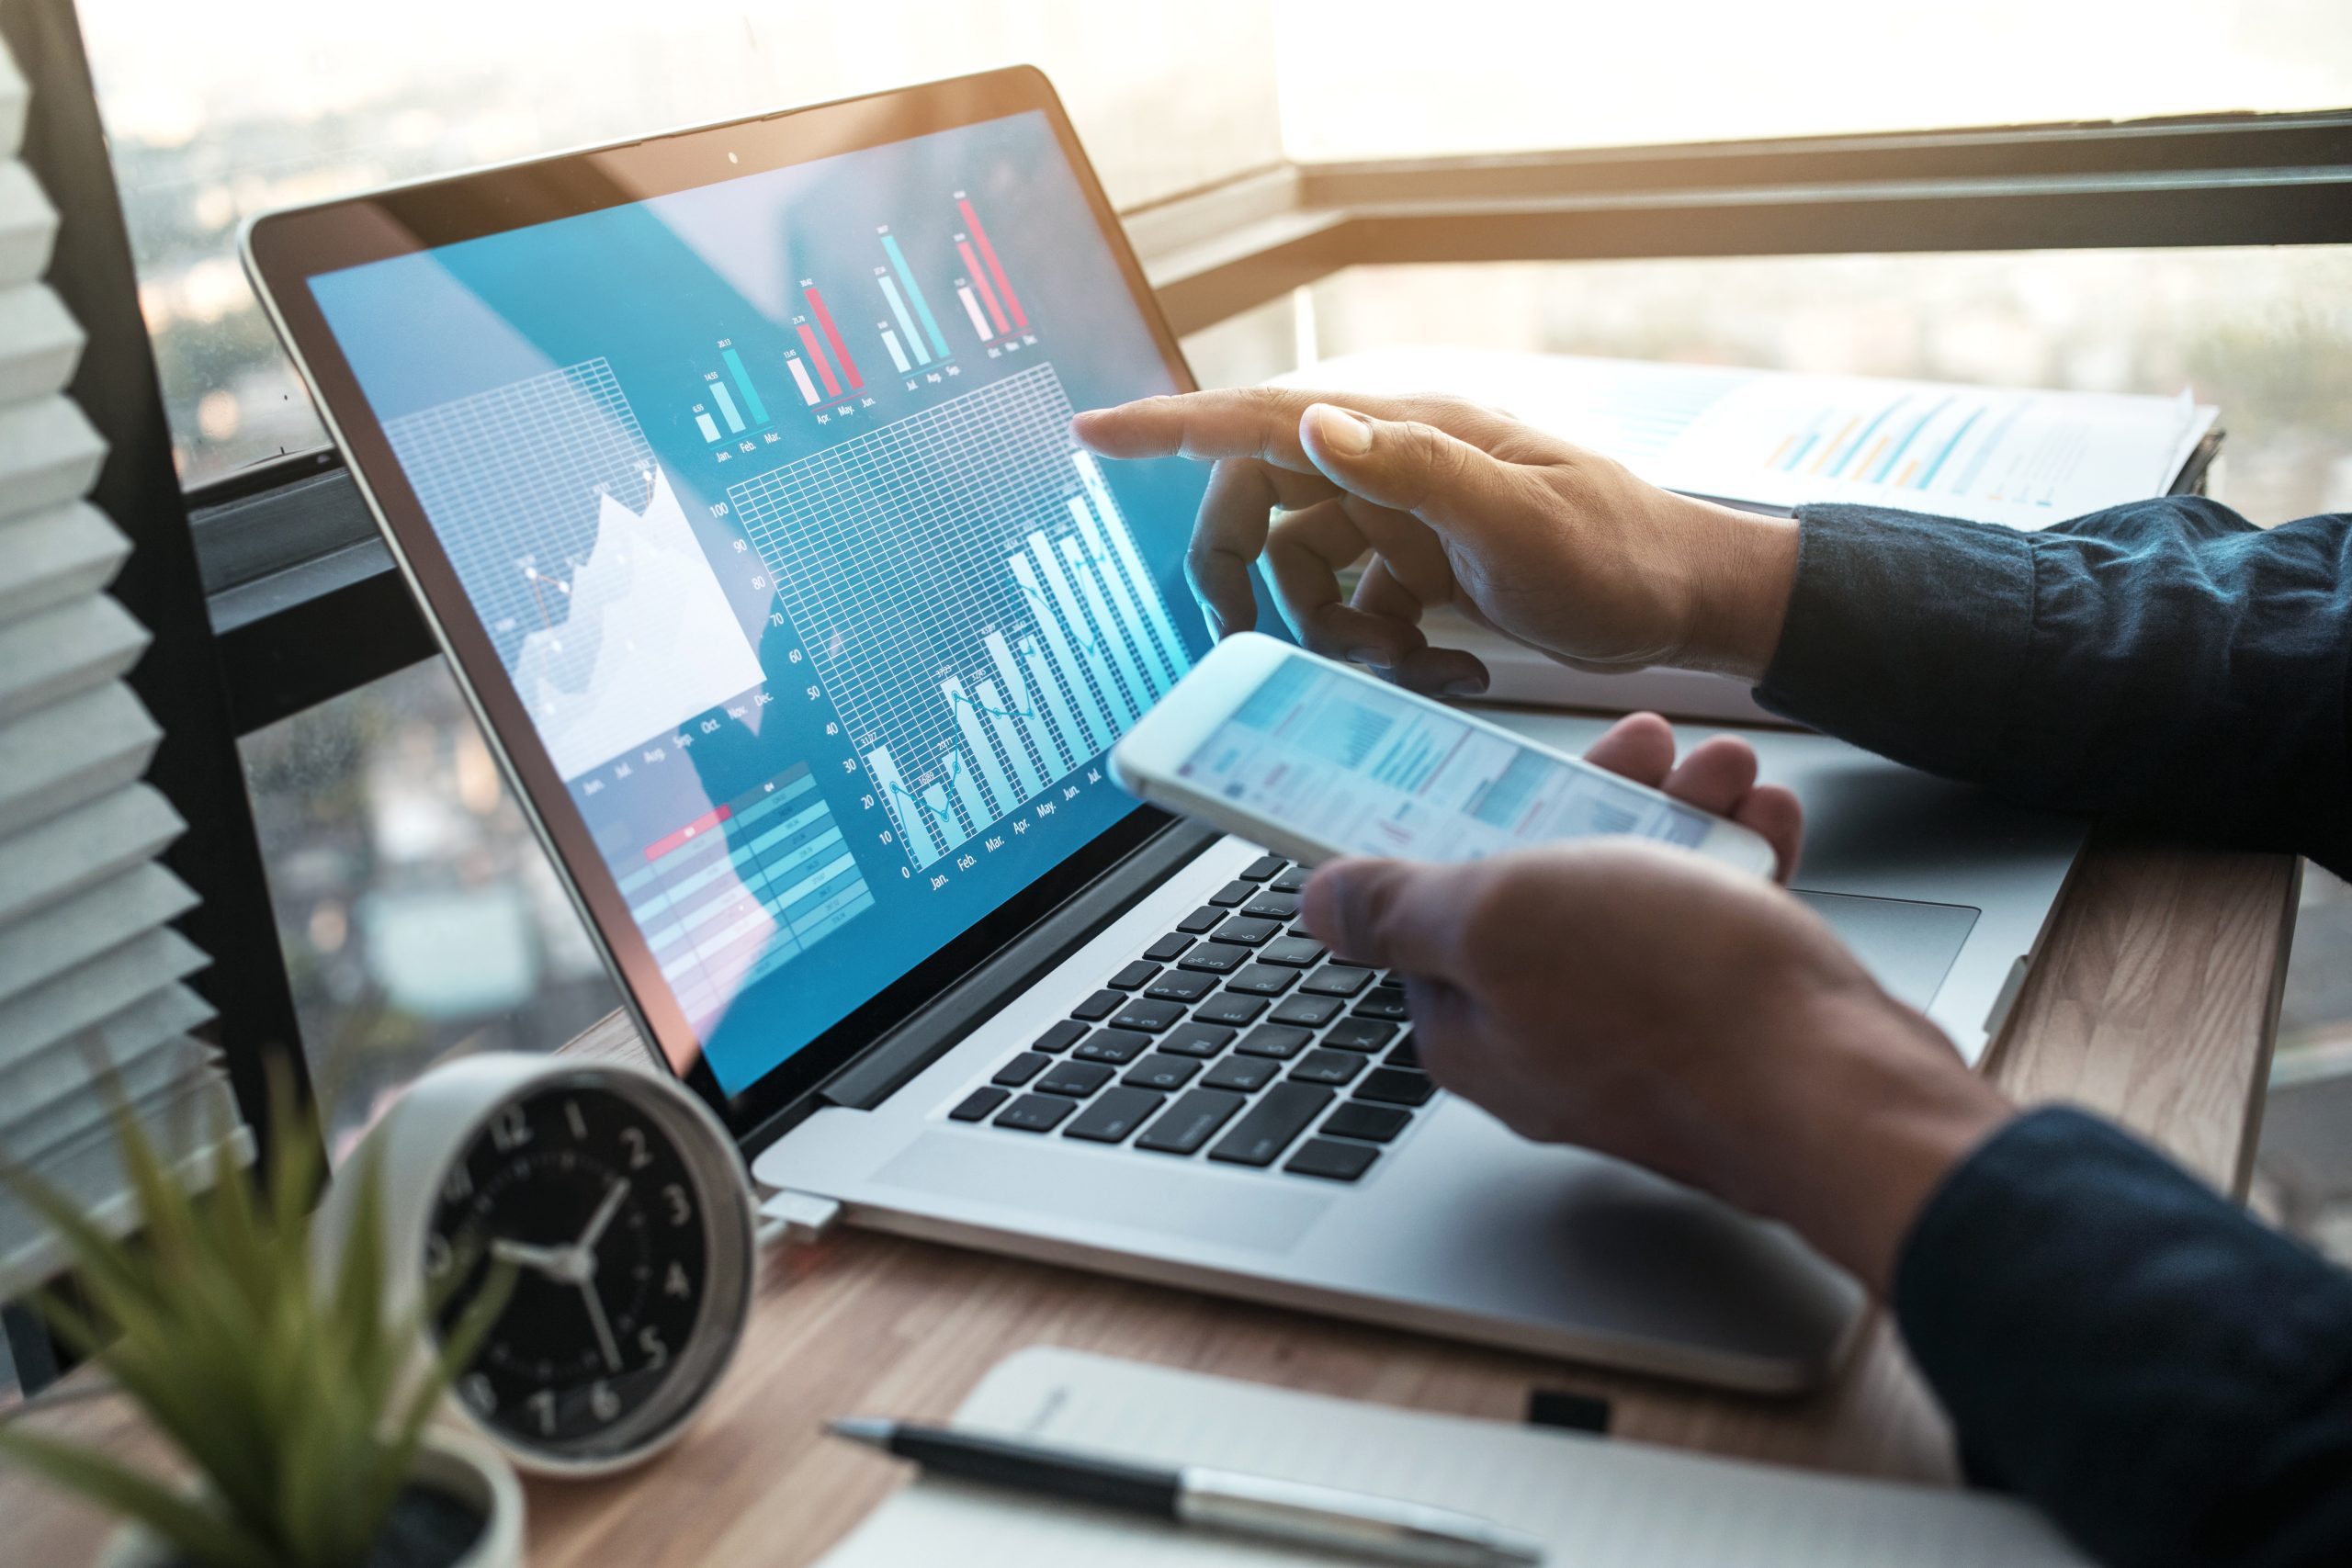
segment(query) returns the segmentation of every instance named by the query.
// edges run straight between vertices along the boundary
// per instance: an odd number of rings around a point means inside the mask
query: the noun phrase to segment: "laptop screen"
[[[1180,566],[1201,479],[1183,465],[1102,466],[1072,443],[1073,411],[1177,389],[1179,383],[1046,114],[1033,109],[330,271],[310,277],[311,296],[594,848],[659,987],[726,1094],[744,1090],[1136,808],[1107,778],[1102,753],[1206,646]]]

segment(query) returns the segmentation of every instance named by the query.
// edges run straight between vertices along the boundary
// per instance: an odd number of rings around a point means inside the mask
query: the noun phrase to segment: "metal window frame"
[[[1178,333],[1196,333],[1351,265],[1824,254],[2352,244],[2352,109],[1313,164],[1281,164],[1132,209],[1122,216]],[[237,729],[246,734],[435,655],[434,644],[338,457],[326,449],[292,457],[189,491],[199,558]]]

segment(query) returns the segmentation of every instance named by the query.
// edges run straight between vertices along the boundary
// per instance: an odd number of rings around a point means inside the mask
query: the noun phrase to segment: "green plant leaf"
[[[146,1475],[95,1451],[13,1428],[0,1427],[0,1453],[63,1488],[81,1495],[107,1511],[136,1521],[206,1568],[273,1568],[280,1560],[219,1515]]]

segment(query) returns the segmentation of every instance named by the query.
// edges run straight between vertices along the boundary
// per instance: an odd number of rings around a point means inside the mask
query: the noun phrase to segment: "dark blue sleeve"
[[[2311,517],[2265,532],[2209,500],[2177,497],[2116,507],[2036,534],[1875,508],[1827,506],[1801,509],[1800,562],[1781,641],[1757,694],[1766,707],[1897,760],[2058,809],[2121,813],[2229,843],[2301,852],[2340,873],[2352,874],[2352,513]]]
[[[2081,1112],[2050,1108],[2018,1117],[1959,1167],[1923,1210],[1899,1258],[1892,1303],[1908,1348],[1953,1420],[1971,1474],[2032,1499],[2100,1562],[2117,1565],[2232,1563],[2261,1568],[2352,1562],[2352,1279],[2270,1230],[2128,1135]]]

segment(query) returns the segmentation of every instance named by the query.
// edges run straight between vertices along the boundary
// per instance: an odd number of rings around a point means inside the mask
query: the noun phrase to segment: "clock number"
[[[628,1164],[630,1170],[639,1170],[652,1163],[645,1133],[639,1127],[625,1126],[620,1131],[620,1138],[628,1149]]]
[[[526,1402],[526,1408],[536,1418],[542,1435],[552,1436],[555,1429],[555,1396],[552,1391],[542,1389],[529,1395]]]
[[[533,1134],[522,1106],[513,1105],[501,1110],[491,1128],[493,1142],[500,1153],[509,1152],[529,1142]]]
[[[675,1182],[662,1188],[663,1195],[670,1206],[671,1223],[673,1227],[684,1227],[693,1217],[693,1207],[683,1187]]]
[[[447,1275],[454,1261],[454,1254],[448,1240],[439,1233],[431,1233],[426,1236],[425,1250],[425,1269],[429,1280],[439,1280]]]
[[[594,1419],[601,1423],[609,1423],[621,1413],[622,1405],[618,1396],[605,1381],[598,1380],[590,1386],[590,1409]]]
[[[658,1371],[666,1366],[669,1355],[666,1346],[654,1326],[647,1325],[640,1330],[639,1336],[639,1347],[647,1359],[645,1370]]]
[[[684,1298],[690,1294],[690,1283],[681,1264],[673,1260],[669,1265],[663,1286],[663,1294],[676,1298]]]
[[[567,1100],[564,1107],[567,1122],[574,1140],[585,1140],[588,1135],[588,1130],[577,1102]]]
[[[476,1371],[462,1379],[458,1388],[459,1394],[464,1403],[480,1414],[486,1416],[495,1413],[497,1406],[495,1392],[486,1374]]]

